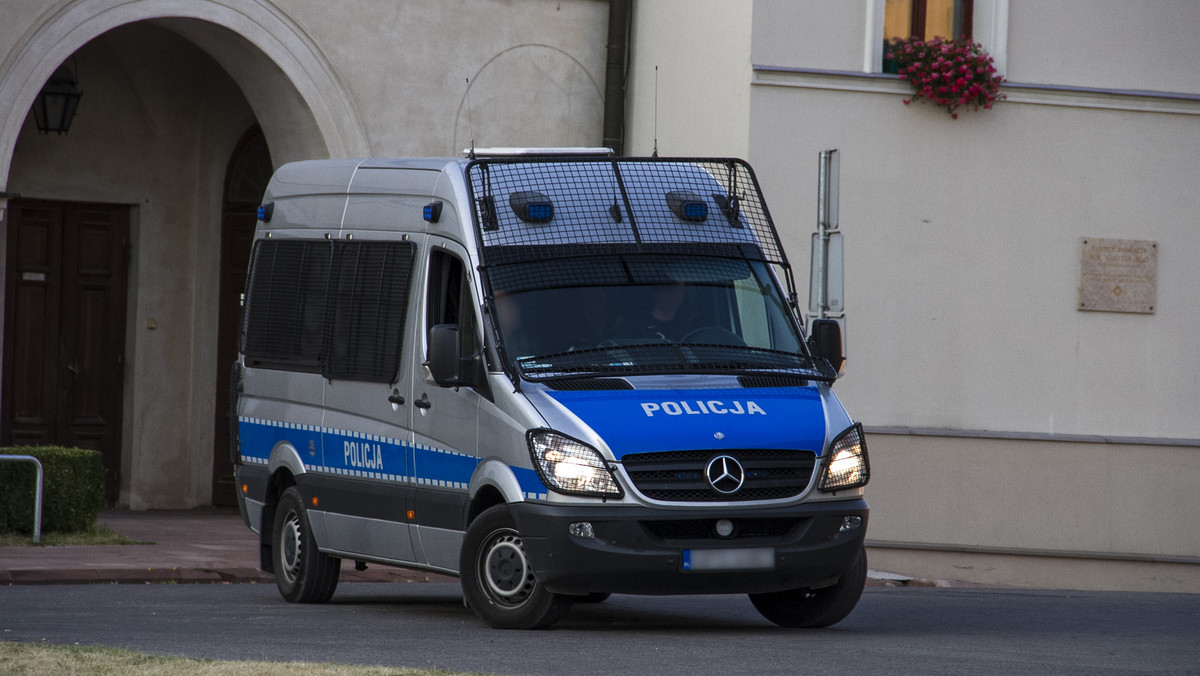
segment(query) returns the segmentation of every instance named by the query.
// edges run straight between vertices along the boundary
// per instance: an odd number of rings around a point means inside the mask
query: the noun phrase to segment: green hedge
[[[105,472],[100,451],[51,446],[31,447],[0,447],[0,455],[26,455],[36,457],[43,466],[43,486],[42,532],[74,532],[86,530],[93,526],[103,505]],[[30,462],[1,461],[0,466],[0,532],[15,533],[33,533],[36,483],[36,467]]]

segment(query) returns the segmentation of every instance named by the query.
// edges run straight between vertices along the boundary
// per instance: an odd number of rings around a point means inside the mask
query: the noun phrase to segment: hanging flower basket
[[[926,41],[915,37],[906,39],[894,38],[885,52],[885,58],[895,60],[900,78],[909,81],[915,93],[903,102],[907,105],[913,101],[928,101],[947,109],[952,118],[956,118],[958,109],[990,109],[996,101],[1005,100],[1005,95],[998,93],[1004,78],[997,73],[992,58],[978,44],[967,38],[948,41],[937,37]]]

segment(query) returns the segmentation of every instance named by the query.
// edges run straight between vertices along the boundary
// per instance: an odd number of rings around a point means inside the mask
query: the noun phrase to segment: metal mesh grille
[[[743,161],[731,159],[575,158],[504,158],[476,160],[468,165],[467,175],[482,247],[594,245],[598,243],[619,244],[671,244],[684,245],[724,243],[752,246],[760,251],[763,260],[786,266],[786,260],[753,172]],[[551,216],[541,209],[536,219],[528,216],[529,195],[539,195],[538,204],[550,204]],[[587,255],[583,252],[561,251],[560,256]]]
[[[625,469],[639,492],[651,499],[675,502],[715,502],[769,500],[785,499],[797,496],[808,486],[816,461],[816,453],[809,451],[758,449],[741,449],[719,454],[705,450],[626,454],[622,460]],[[715,455],[730,455],[739,461],[745,472],[744,485],[733,494],[722,493],[713,488],[705,474],[708,463]]]

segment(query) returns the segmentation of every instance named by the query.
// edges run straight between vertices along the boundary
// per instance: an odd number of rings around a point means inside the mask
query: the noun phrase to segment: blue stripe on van
[[[282,441],[296,448],[306,471],[465,491],[479,462],[478,458],[444,449],[420,445],[414,446],[402,440],[350,431],[247,417],[239,417],[239,430],[241,457],[244,464],[268,465],[271,451]],[[548,490],[532,468],[510,467],[524,496],[531,500],[546,500]]]
[[[411,480],[410,445],[397,439],[328,428],[323,428],[325,450],[324,465],[326,471],[339,475],[390,481],[407,482]]]
[[[413,454],[415,468],[414,472],[418,484],[467,489],[470,479],[480,459],[453,452],[426,446],[416,446]]]
[[[322,465],[322,432],[320,427],[279,422],[256,418],[239,417],[239,435],[241,456],[244,463],[267,465],[272,450],[279,442],[286,442],[295,448],[305,463],[306,469],[311,462],[315,466]]]

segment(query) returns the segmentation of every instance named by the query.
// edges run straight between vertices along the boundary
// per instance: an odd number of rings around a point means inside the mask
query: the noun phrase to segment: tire
[[[328,556],[317,550],[305,508],[298,489],[294,486],[285,490],[276,506],[272,537],[272,553],[277,587],[285,600],[295,603],[323,603],[330,599],[336,589],[340,573],[340,559]]]
[[[866,581],[867,561],[865,550],[861,549],[850,571],[834,585],[816,590],[799,589],[770,593],[750,594],[749,598],[757,610],[768,620],[780,626],[792,628],[813,628],[828,627],[842,620],[853,610],[861,596]]]
[[[562,618],[570,608],[572,597],[549,592],[536,580],[522,544],[522,540],[506,505],[497,505],[486,510],[471,523],[466,532],[460,557],[461,584],[467,605],[489,626],[501,629],[537,629],[547,627]]]

